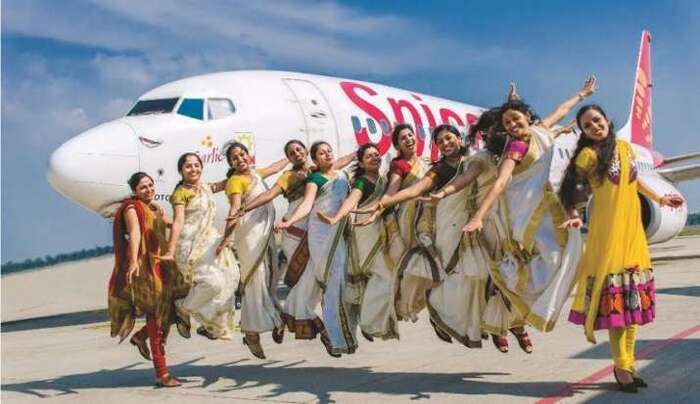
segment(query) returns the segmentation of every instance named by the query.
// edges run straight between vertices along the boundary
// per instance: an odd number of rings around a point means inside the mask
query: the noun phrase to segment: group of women
[[[509,349],[507,335],[512,332],[522,350],[530,354],[534,348],[524,326],[550,332],[574,284],[578,287],[569,320],[584,325],[586,338],[595,343],[594,330],[609,329],[616,378],[623,391],[634,391],[646,385],[634,368],[635,327],[653,321],[655,312],[654,281],[636,193],[640,192],[663,206],[677,207],[684,202],[676,195],[658,196],[637,178],[634,151],[626,141],[616,139],[612,124],[600,106],[586,105],[575,116],[581,135],[557,196],[549,182],[554,138],[565,129],[551,129],[595,89],[595,78],[588,78],[581,90],[542,119],[512,90],[506,103],[483,113],[465,141],[455,127],[445,124],[432,130],[432,138],[442,157],[430,166],[416,154],[417,135],[409,124],[395,125],[391,137],[397,154],[383,175],[381,154],[375,144],[361,145],[355,154],[336,159],[330,144],[320,140],[307,149],[301,141],[291,140],[283,147],[286,158],[256,171],[246,145],[234,142],[225,149],[230,168],[227,180],[212,184],[201,183],[202,162],[196,153],[182,154],[177,165],[182,179],[169,199],[175,212],[172,221],[154,201],[154,181],[146,173],[136,173],[128,180],[134,195],[123,203],[114,220],[115,266],[108,293],[113,335],[125,339],[133,330],[135,318],[145,313],[147,325],[129,339],[145,358],[154,360],[158,385],[172,387],[180,383],[168,373],[162,348],[171,325],[189,339],[191,318],[200,325],[195,332],[210,339],[230,339],[234,328],[234,310],[240,309],[240,331],[252,355],[265,359],[260,334],[270,332],[275,343],[282,343],[286,330],[297,339],[319,339],[331,357],[354,353],[358,346],[357,329],[367,339],[399,339],[399,320],[415,321],[425,308],[437,336],[445,342],[458,342],[472,349],[490,334],[495,347],[504,354]],[[578,206],[589,198],[581,190],[592,189],[595,208],[590,216],[587,250],[583,253]],[[225,227],[220,232],[214,227],[215,206],[213,194],[224,190],[230,203]],[[281,195],[288,201],[288,211],[277,224],[271,202]],[[276,288],[281,280],[290,288],[283,305],[277,300]],[[280,171],[292,163],[269,189],[263,179]]]

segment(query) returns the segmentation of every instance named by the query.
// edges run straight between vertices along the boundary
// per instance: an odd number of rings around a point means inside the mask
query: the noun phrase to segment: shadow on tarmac
[[[567,382],[520,382],[504,383],[479,379],[507,376],[508,373],[489,372],[477,373],[374,372],[370,367],[350,368],[324,367],[296,367],[305,361],[287,363],[268,361],[262,364],[255,363],[247,364],[248,359],[217,365],[197,365],[201,358],[170,367],[171,372],[185,382],[182,389],[207,389],[206,394],[213,398],[244,398],[234,393],[262,387],[267,392],[253,397],[257,399],[272,399],[286,394],[303,393],[309,394],[322,403],[336,403],[333,394],[338,392],[365,393],[410,396],[411,400],[430,399],[434,393],[462,395],[483,394],[506,394],[519,397],[538,398],[545,392],[561,389]],[[149,387],[154,377],[153,369],[133,369],[144,362],[138,362],[125,367],[63,376],[57,378],[6,384],[2,386],[4,391],[21,393],[40,398],[47,398],[72,394],[79,394],[82,389],[121,389],[127,387]]]
[[[4,322],[0,324],[3,333],[31,330],[60,327],[68,326],[83,325],[109,321],[108,313],[106,309],[100,309],[98,310],[93,310],[67,313],[49,316],[31,318]]]
[[[666,288],[656,289],[655,293],[660,294],[664,294],[685,296],[696,297],[700,297],[700,286],[690,286],[688,287],[682,287]]]

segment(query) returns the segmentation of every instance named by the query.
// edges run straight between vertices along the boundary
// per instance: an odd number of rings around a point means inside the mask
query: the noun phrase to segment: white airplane
[[[283,156],[282,146],[290,139],[300,139],[308,145],[318,140],[328,141],[340,155],[352,152],[360,145],[369,141],[376,142],[387,159],[393,152],[390,135],[393,124],[407,122],[413,125],[418,135],[418,153],[425,158],[436,159],[439,151],[430,141],[431,128],[443,123],[452,123],[465,134],[484,108],[414,92],[361,81],[284,71],[234,71],[196,76],[165,84],[142,95],[127,115],[88,130],[71,139],[54,151],[50,159],[47,177],[53,187],[70,200],[105,217],[110,217],[121,200],[131,194],[126,181],[135,171],[145,171],[155,178],[158,199],[165,205],[175,185],[181,179],[176,167],[177,158],[184,152],[198,152],[204,163],[203,180],[214,182],[224,180],[228,165],[222,153],[224,144],[235,139],[249,145],[259,165],[275,161]],[[637,152],[640,176],[659,194],[679,193],[672,183],[700,176],[700,164],[678,168],[663,168],[665,164],[699,157],[699,153],[664,159],[651,148],[651,97],[650,36],[645,30],[642,36],[630,121],[617,135],[632,142]],[[649,242],[660,242],[676,236],[684,227],[687,216],[687,205],[679,209],[663,208],[641,195],[643,219]],[[575,147],[578,135],[571,133],[557,139],[551,179],[557,185]],[[217,226],[222,227],[227,205],[224,195],[218,198]]]

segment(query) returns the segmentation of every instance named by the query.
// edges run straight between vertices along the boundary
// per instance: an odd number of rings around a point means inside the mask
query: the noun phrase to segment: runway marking
[[[613,365],[609,365],[591,374],[576,382],[568,384],[567,386],[556,392],[537,401],[536,404],[552,404],[564,399],[572,397],[577,389],[593,383],[605,377],[612,375],[613,371]],[[643,359],[653,355],[680,342],[686,338],[696,333],[700,332],[700,323],[671,337],[657,342],[640,351],[636,356],[636,359]]]

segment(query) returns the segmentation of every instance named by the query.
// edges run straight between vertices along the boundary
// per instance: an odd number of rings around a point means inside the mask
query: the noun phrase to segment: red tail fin
[[[629,120],[631,135],[630,141],[651,150],[652,148],[652,86],[651,63],[651,34],[647,31],[643,31],[641,41],[631,110]]]

